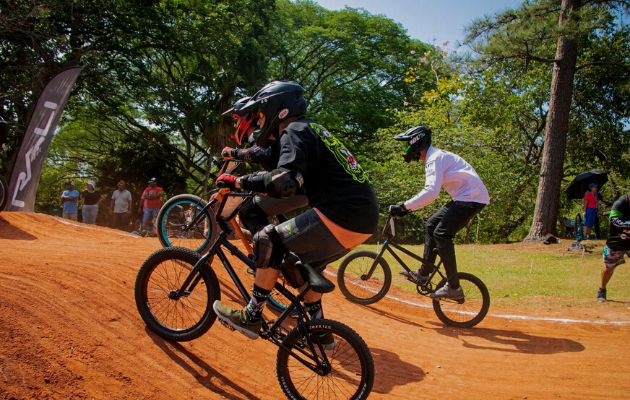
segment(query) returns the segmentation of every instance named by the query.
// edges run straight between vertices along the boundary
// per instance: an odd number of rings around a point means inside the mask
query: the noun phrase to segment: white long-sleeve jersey
[[[409,211],[414,211],[422,208],[434,201],[439,195],[442,185],[454,201],[474,202],[484,204],[489,204],[490,200],[489,194],[485,186],[479,176],[471,165],[459,156],[450,152],[441,150],[431,146],[427,151],[425,165],[425,173],[426,179],[424,189],[414,197],[403,204]]]

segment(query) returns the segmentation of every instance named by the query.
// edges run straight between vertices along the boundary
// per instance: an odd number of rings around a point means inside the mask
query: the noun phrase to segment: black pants
[[[457,270],[455,252],[453,240],[457,232],[463,228],[485,205],[480,203],[456,201],[451,201],[444,206],[430,217],[426,224],[424,251],[423,258],[425,262],[422,267],[421,274],[426,275],[432,272],[436,257],[434,250],[436,247],[444,266],[450,288],[459,288],[459,280],[457,274]]]

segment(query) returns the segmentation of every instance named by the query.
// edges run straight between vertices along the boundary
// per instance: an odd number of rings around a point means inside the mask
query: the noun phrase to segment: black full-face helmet
[[[404,132],[398,134],[393,138],[399,141],[403,141],[407,143],[404,149],[404,161],[407,162],[418,160],[420,155],[421,151],[430,147],[432,133],[430,129],[425,126],[421,125],[410,128]]]
[[[296,82],[290,81],[272,81],[258,91],[241,110],[244,112],[252,111],[258,114],[258,118],[264,117],[264,123],[256,133],[257,137],[257,144],[265,146],[270,136],[277,133],[278,127],[280,123],[290,117],[298,117],[306,115],[307,103],[304,97],[304,88]]]

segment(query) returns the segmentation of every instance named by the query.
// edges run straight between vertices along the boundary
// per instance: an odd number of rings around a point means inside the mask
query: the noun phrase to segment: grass
[[[600,281],[603,241],[590,242],[595,246],[592,253],[585,253],[567,250],[571,242],[564,239],[560,244],[546,246],[542,244],[476,245],[456,245],[458,270],[472,273],[482,279],[490,291],[493,304],[497,306],[517,306],[521,308],[539,307],[542,301],[548,303],[551,296],[556,305],[565,306],[594,303],[596,294]],[[608,286],[608,298],[621,301],[630,301],[630,285],[627,284],[630,278],[630,260],[626,259],[627,263],[618,267]],[[405,290],[415,292],[415,287],[410,283],[395,276],[403,268],[387,253],[386,258],[394,276],[394,284]],[[417,262],[398,251],[399,256],[412,268],[417,268]],[[411,246],[404,246],[414,253],[421,254],[423,246]],[[358,249],[376,251],[376,245],[363,245]]]

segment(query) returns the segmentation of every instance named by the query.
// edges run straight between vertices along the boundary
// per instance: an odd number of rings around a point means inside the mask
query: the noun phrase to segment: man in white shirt
[[[124,230],[128,230],[129,220],[132,207],[132,194],[126,189],[124,180],[120,180],[117,185],[117,189],[112,193],[110,205],[110,209],[113,218],[112,227]]]
[[[426,224],[423,264],[419,270],[401,273],[414,283],[425,283],[433,271],[436,255],[433,249],[437,248],[447,274],[447,284],[432,294],[432,298],[447,298],[462,301],[464,295],[459,283],[453,239],[457,232],[465,226],[490,200],[488,191],[473,167],[457,155],[431,146],[431,130],[424,126],[417,126],[395,136],[395,140],[406,142],[404,158],[405,162],[417,161],[421,160],[425,162],[426,181],[423,190],[411,199],[397,205],[391,205],[388,212],[393,216],[401,216],[424,207],[433,202],[438,197],[442,186],[453,199],[430,217]]]

